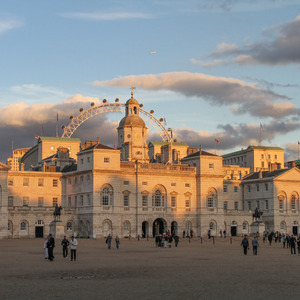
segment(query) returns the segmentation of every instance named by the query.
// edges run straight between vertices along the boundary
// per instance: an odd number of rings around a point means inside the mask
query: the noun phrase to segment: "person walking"
[[[112,238],[111,234],[109,234],[106,239],[106,243],[108,247],[108,249],[111,249],[111,244]]]
[[[168,245],[170,249],[172,244],[173,239],[171,235],[168,237]]]
[[[118,234],[115,239],[116,246],[117,250],[118,248],[119,250],[120,240],[118,236]]]
[[[49,236],[47,236],[45,240],[44,239],[44,243],[43,246],[45,255],[45,259],[48,259],[48,247],[47,249],[48,240]]]
[[[63,240],[62,240],[61,244],[63,248],[63,257],[66,259],[68,255],[68,250],[69,242],[65,235]]]
[[[298,255],[300,255],[300,234],[297,239],[297,245],[298,251]]]
[[[78,244],[77,238],[76,240],[74,237],[75,236],[72,236],[69,244],[69,247],[71,251],[71,261],[74,261],[72,260],[76,261],[76,255]]]
[[[283,234],[282,238],[283,248],[285,248],[286,242],[286,236]]]
[[[241,246],[243,246],[243,251],[244,255],[247,255],[247,251],[249,248],[249,244],[248,240],[246,236],[244,236],[244,238],[241,243]]]
[[[259,246],[259,243],[257,237],[254,237],[254,239],[252,241],[253,255],[257,255],[257,250]]]
[[[47,244],[48,252],[48,257],[49,261],[53,261],[54,257],[53,251],[55,247],[55,240],[51,233],[50,232]]]
[[[296,237],[295,239],[294,235],[291,235],[290,239],[289,243],[290,241],[291,255],[296,255]]]
[[[179,240],[179,236],[177,235],[175,235],[174,239],[175,243],[175,247],[178,247]]]

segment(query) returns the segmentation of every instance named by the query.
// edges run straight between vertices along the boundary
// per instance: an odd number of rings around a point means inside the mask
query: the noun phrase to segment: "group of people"
[[[70,248],[71,256],[71,261],[76,261],[76,255],[78,243],[77,239],[76,239],[72,236],[70,241],[68,240],[66,236],[63,237],[65,238],[61,241],[63,256],[66,259],[68,256],[68,251]],[[44,245],[43,246],[45,253],[45,259],[48,259],[49,261],[53,261],[54,257],[53,253],[55,246],[55,240],[52,234],[50,233],[44,241]]]
[[[247,255],[248,251],[250,248],[250,246],[247,236],[244,236],[243,241],[242,239],[241,246],[243,247],[243,251],[244,255]],[[252,241],[252,245],[253,255],[257,255],[257,251],[259,246],[258,238],[259,237],[255,236]]]
[[[179,241],[179,236],[175,234],[173,235],[169,233],[171,232],[165,232],[162,234],[156,235],[155,240],[155,244],[157,248],[166,248],[168,244],[169,249],[170,248],[171,248],[173,240],[174,240],[175,246],[176,247],[178,247]]]
[[[105,242],[107,245],[108,249],[111,249],[112,239],[112,238],[111,234],[109,234],[106,239]],[[120,243],[120,238],[119,240],[118,234],[115,239],[116,248],[118,251]]]

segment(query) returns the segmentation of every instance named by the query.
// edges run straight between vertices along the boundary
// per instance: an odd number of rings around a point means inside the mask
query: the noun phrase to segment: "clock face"
[[[129,138],[132,136],[129,134],[126,136]]]

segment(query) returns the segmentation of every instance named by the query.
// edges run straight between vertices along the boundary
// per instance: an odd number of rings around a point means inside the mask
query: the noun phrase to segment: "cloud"
[[[138,19],[149,19],[153,18],[153,16],[149,14],[134,12],[112,12],[114,13],[102,12],[84,13],[78,12],[74,12],[72,13],[62,13],[58,15],[62,16],[62,17],[75,19],[93,21],[113,21],[117,20]]]
[[[23,24],[23,22],[19,20],[15,19],[2,19],[4,20],[0,20],[0,34],[8,31],[22,26]]]
[[[100,99],[92,97],[85,97],[81,95],[74,95],[56,105],[52,103],[36,104],[30,106],[24,103],[11,104],[0,108],[0,138],[2,142],[0,145],[0,161],[6,162],[7,157],[11,155],[11,146],[13,141],[14,148],[30,147],[34,145],[34,135],[41,135],[41,126],[43,123],[44,132],[44,136],[55,136],[56,130],[56,118],[58,112],[59,118],[59,137],[62,134],[61,125],[68,125],[70,122],[69,115],[75,116],[79,114],[79,108],[89,109],[91,101],[98,105],[100,104]],[[106,114],[101,114],[82,124],[75,132],[73,136],[78,137],[84,142],[86,140],[96,140],[99,136],[101,143],[109,145],[113,145],[113,141],[117,141],[117,130],[116,132],[117,123],[109,121]]]
[[[182,94],[187,97],[196,97],[204,100],[214,105],[222,105],[233,106],[232,111],[237,114],[248,113],[252,115],[261,117],[266,116],[272,117],[285,116],[297,113],[296,108],[290,102],[286,102],[278,104],[274,103],[279,100],[288,100],[288,97],[261,88],[255,84],[247,83],[241,80],[230,78],[218,77],[197,73],[179,72],[166,73],[134,76],[134,75],[117,78],[106,81],[95,81],[92,85],[99,86],[124,87],[135,86],[147,90],[167,90]],[[261,109],[256,109],[257,105]]]
[[[214,59],[211,63],[195,59],[191,59],[191,63],[199,63],[203,66],[212,66],[217,65],[215,58],[230,57],[227,59],[217,60],[218,64],[227,64],[232,63],[240,65],[269,65],[271,66],[278,65],[299,64],[300,62],[300,15],[293,20],[265,31],[266,34],[258,42],[250,44],[246,44],[240,47],[233,44],[229,44],[223,43],[218,45],[215,51],[210,54],[210,57]]]

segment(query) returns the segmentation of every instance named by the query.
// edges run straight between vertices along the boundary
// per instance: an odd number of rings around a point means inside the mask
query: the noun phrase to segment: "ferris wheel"
[[[107,100],[104,99],[102,104],[96,107],[93,101],[91,104],[91,108],[86,110],[80,107],[80,113],[77,117],[70,116],[70,123],[66,126],[62,126],[63,131],[62,138],[70,138],[74,133],[79,126],[89,119],[103,113],[116,112],[125,112],[125,104],[119,103],[119,99],[116,98],[114,103],[107,103]],[[141,103],[139,110],[141,114],[142,119],[151,125],[156,131],[160,136],[164,142],[173,142],[172,131],[169,127],[168,129],[162,124],[164,120],[163,118],[158,119],[153,116],[154,112],[152,109],[149,113],[143,109],[142,110],[143,105]]]

